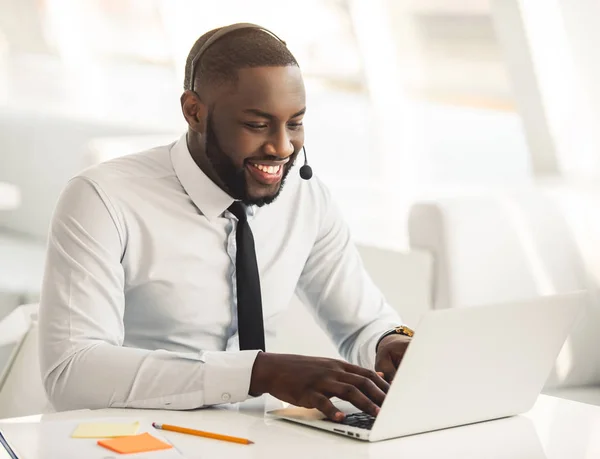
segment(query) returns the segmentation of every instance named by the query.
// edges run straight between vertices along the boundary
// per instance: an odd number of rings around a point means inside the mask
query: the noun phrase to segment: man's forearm
[[[50,369],[44,375],[44,383],[51,402],[57,410],[118,407],[154,409],[191,409],[220,403],[241,401],[247,399],[252,368],[256,355],[256,351],[229,352],[178,353],[161,350],[154,351],[116,346],[97,342],[82,347],[55,367],[49,362],[53,353],[42,350],[42,369]]]

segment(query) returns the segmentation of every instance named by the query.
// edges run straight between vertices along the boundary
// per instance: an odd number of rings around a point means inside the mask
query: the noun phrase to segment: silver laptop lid
[[[506,304],[442,310],[426,314],[417,327],[415,335],[402,362],[370,435],[371,441],[433,430],[513,415],[529,410],[535,402],[567,337],[588,299],[587,293],[576,293],[544,297]]]

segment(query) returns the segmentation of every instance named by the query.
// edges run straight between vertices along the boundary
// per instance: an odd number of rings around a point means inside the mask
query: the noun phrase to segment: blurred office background
[[[207,30],[234,22],[255,22],[271,29],[286,41],[300,63],[307,84],[306,147],[314,170],[330,187],[348,221],[371,275],[410,324],[415,322],[426,309],[465,306],[585,289],[591,294],[590,307],[584,323],[600,325],[595,293],[600,271],[600,199],[597,188],[600,171],[600,53],[600,3],[596,0],[309,0],[299,2],[267,0],[0,0],[0,314],[21,303],[37,301],[46,233],[56,199],[68,179],[82,169],[111,158],[175,140],[186,128],[179,106],[185,59],[194,41]],[[595,387],[582,399],[600,401],[600,343],[590,327],[567,345],[551,386]]]
[[[308,113],[306,117],[306,146],[315,171],[332,187],[359,237],[405,247],[406,239],[390,221],[402,226],[408,204],[416,192],[449,186],[470,186],[522,182],[532,179],[532,168],[522,121],[516,110],[505,61],[488,0],[439,0],[311,0],[299,2],[230,0],[217,2],[191,0],[1,0],[0,5],[0,112],[2,117],[0,179],[18,186],[23,201],[18,209],[0,214],[0,225],[43,239],[57,193],[71,175],[94,162],[175,138],[186,128],[179,106],[185,60],[192,43],[207,30],[233,22],[254,22],[270,28],[286,40],[301,64],[308,86]]]
[[[551,126],[543,126],[555,120],[538,121],[524,120],[518,109],[520,102],[531,117],[549,118],[550,114],[536,107],[548,94],[539,94],[539,101],[517,100],[511,78],[525,90],[540,91],[540,85],[555,85],[546,91],[561,90],[556,98],[570,99],[581,84],[564,63],[573,57],[564,55],[575,38],[554,29],[555,23],[540,15],[561,14],[566,2],[507,1],[495,8],[490,0],[310,0],[293,3],[273,0],[212,2],[192,0],[0,0],[0,180],[16,186],[22,201],[17,209],[0,213],[0,226],[43,240],[56,196],[67,179],[81,169],[99,161],[173,139],[186,129],[179,105],[185,59],[193,42],[204,32],[220,25],[241,21],[255,22],[270,28],[284,38],[300,62],[307,80],[309,109],[306,119],[306,145],[315,171],[332,187],[359,239],[400,248],[406,247],[407,236],[398,232],[414,197],[441,189],[517,184],[581,167],[586,174],[598,166],[597,153],[585,138],[584,151],[564,153]],[[600,99],[600,89],[591,86],[580,98],[591,103]],[[574,100],[563,114],[564,123],[583,122],[571,112],[579,101]],[[545,69],[556,74],[537,81],[527,73]],[[590,64],[589,83],[593,84],[600,70]],[[535,11],[503,11],[517,8],[522,3]],[[593,11],[595,1],[577,0]],[[542,60],[556,58],[554,69]],[[566,27],[563,16],[554,21]]]

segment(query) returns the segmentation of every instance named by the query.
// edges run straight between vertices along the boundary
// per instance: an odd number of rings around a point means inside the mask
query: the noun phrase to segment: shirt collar
[[[172,146],[171,153],[171,159],[175,173],[181,184],[196,206],[209,220],[219,217],[234,201],[234,199],[213,182],[200,168],[192,158],[187,145],[187,134],[185,134]]]

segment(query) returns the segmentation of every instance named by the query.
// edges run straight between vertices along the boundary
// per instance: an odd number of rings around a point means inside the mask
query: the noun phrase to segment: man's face
[[[206,154],[215,173],[231,196],[248,204],[262,205],[271,203],[278,195],[285,179],[304,141],[304,134],[302,122],[305,109],[305,91],[300,69],[295,66],[243,68],[238,72],[238,82],[222,94],[209,110],[205,140]]]

